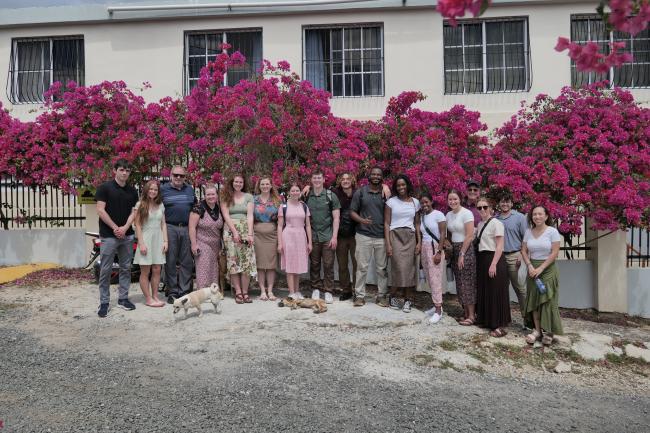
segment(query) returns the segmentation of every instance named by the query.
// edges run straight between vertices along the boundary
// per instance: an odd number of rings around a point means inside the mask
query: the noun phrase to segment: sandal
[[[235,295],[235,302],[238,304],[243,304],[245,302],[244,297],[241,293],[239,293]]]
[[[545,334],[542,338],[541,341],[544,346],[550,346],[553,342],[553,336],[549,334]]]
[[[541,332],[540,332],[535,329],[530,333],[525,338],[526,343],[533,345],[536,341],[540,340],[542,336]]]
[[[499,328],[492,330],[489,334],[490,336],[495,338],[499,338],[503,337],[507,335],[507,331],[504,330],[500,328]]]
[[[248,294],[243,294],[243,302],[246,303],[252,303],[253,301]]]
[[[262,301],[268,301],[270,298],[265,294],[267,293],[262,293],[259,297],[258,299]]]
[[[273,301],[277,300],[277,298],[271,291],[268,295],[268,300]]]
[[[458,322],[460,325],[465,326],[473,326],[474,324],[474,320],[468,318]]]

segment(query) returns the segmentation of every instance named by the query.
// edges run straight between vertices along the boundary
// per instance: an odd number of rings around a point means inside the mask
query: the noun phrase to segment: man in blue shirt
[[[168,237],[168,250],[166,256],[165,272],[168,298],[167,303],[172,304],[175,299],[190,291],[191,286],[192,272],[194,264],[191,250],[188,225],[190,212],[197,200],[193,188],[185,183],[186,171],[182,166],[174,166],[171,171],[171,180],[160,188],[164,206]],[[177,274],[177,262],[180,266]]]
[[[526,292],[525,285],[520,285],[518,278],[518,270],[521,263],[521,255],[520,251],[525,233],[528,228],[528,223],[525,215],[517,211],[512,209],[513,205],[511,194],[503,194],[499,202],[499,207],[500,213],[495,217],[504,224],[505,231],[504,242],[504,255],[506,260],[510,281],[517,297],[522,317],[524,317],[525,302]]]

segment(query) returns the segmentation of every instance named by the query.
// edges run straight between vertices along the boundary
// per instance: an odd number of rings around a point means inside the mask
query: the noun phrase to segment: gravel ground
[[[0,391],[0,416],[6,432],[173,432],[177,431],[266,432],[363,432],[442,431],[561,432],[565,431],[632,432],[647,431],[650,414],[650,394],[645,376],[623,376],[629,386],[610,387],[620,376],[593,381],[589,374],[560,376],[548,373],[514,369],[515,375],[503,368],[476,372],[465,369],[423,367],[410,360],[436,341],[470,337],[479,331],[461,327],[448,317],[436,329],[422,325],[422,313],[407,315],[370,305],[356,310],[347,303],[335,303],[327,313],[317,316],[306,310],[288,311],[260,301],[240,307],[227,298],[221,315],[214,314],[208,304],[204,317],[172,318],[171,308],[155,309],[145,308],[133,288],[137,311],[112,310],[103,321],[95,316],[97,289],[88,283],[46,288],[0,287],[0,332],[2,336]],[[648,329],[632,329],[629,338],[650,340]],[[625,329],[607,328],[621,334]]]

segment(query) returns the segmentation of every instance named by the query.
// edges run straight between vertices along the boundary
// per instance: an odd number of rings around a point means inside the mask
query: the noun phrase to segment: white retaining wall
[[[83,267],[87,262],[86,242],[84,229],[22,229],[18,230],[0,230],[0,266],[20,265],[34,263],[54,263],[71,268]]]

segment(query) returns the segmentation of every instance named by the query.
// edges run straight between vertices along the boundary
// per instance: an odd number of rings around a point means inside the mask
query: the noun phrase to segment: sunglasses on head
[[[173,173],[172,176],[174,177],[185,178],[186,176],[185,174],[175,173]]]
[[[485,205],[487,206],[477,206],[477,209],[480,210],[488,210],[489,208],[489,206]]]

